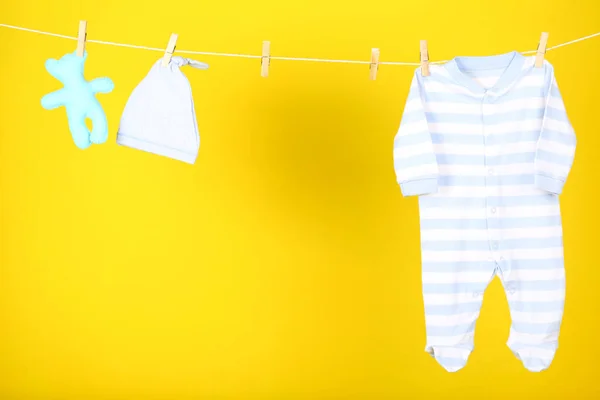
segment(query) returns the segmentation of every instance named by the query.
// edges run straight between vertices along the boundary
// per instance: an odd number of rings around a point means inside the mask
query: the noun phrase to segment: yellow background
[[[504,292],[496,279],[488,289],[476,331],[475,349],[465,369],[450,375],[424,352],[425,334],[421,286],[417,200],[402,198],[393,171],[392,148],[414,67],[382,66],[376,81],[369,81],[368,66],[272,61],[269,79],[261,79],[259,60],[194,56],[210,64],[210,70],[183,69],[193,87],[202,143],[195,166],[115,145],[120,116],[129,95],[161,53],[88,43],[87,79],[108,75],[117,85],[113,93],[98,96],[109,119],[109,142],[81,151],[74,146],[63,109],[43,111],[39,99],[61,85],[44,70],[44,61],[74,50],[74,41],[0,28],[0,400],[295,399],[503,398],[520,399],[599,398],[600,267],[598,263],[600,111],[600,37],[548,52],[579,140],[575,164],[562,198],[567,276],[567,299],[559,350],[550,370],[537,374],[528,372],[506,346],[510,320]],[[380,47],[382,61],[418,61],[419,39],[428,38],[432,60],[535,49],[541,31],[549,30],[551,45],[600,31],[599,1],[354,1],[121,1],[6,1],[0,2],[0,22],[75,36],[80,18],[88,20],[88,38],[164,48],[172,31],[179,34],[178,49],[260,54],[262,40],[272,40],[272,55],[369,60],[371,47]]]

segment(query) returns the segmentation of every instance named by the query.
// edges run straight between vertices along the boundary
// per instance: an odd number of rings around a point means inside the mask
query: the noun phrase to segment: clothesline
[[[371,61],[312,58],[285,57],[279,56],[270,56],[270,60],[297,61],[332,63],[363,64],[371,64]],[[211,56],[261,59],[262,55],[240,54],[230,53],[177,50],[177,53]],[[89,39],[85,39],[89,43],[93,43],[121,47],[138,49],[161,52],[165,52],[165,48],[158,48],[129,44]],[[48,32],[22,27],[4,24],[0,24],[1,27],[56,37],[77,41],[77,37],[70,36]],[[600,31],[596,33],[553,46],[547,47],[546,51],[548,51],[586,40],[600,35]],[[380,65],[418,66],[422,64],[415,62],[392,62],[381,61]],[[522,52],[522,54],[531,54],[536,53],[536,50]],[[431,64],[444,63],[448,61],[432,61]]]

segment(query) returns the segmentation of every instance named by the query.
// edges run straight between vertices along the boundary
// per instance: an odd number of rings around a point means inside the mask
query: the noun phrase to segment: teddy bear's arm
[[[109,78],[105,77],[103,78],[98,78],[93,80],[89,82],[91,89],[93,93],[109,93],[113,90],[114,86],[113,81]]]
[[[50,110],[65,105],[66,99],[66,93],[64,89],[60,89],[60,90],[50,93],[46,95],[42,98],[42,106],[46,109]]]

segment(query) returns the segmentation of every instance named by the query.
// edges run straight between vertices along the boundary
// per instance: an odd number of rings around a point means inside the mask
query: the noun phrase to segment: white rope
[[[600,32],[599,32],[580,38],[567,42],[553,46],[547,48],[547,51],[550,50],[558,48],[575,43],[579,42],[598,36],[600,36]]]
[[[370,61],[348,60],[321,59],[315,58],[302,58],[286,57],[272,56],[269,58],[273,60],[296,61],[318,62],[331,63],[338,63],[359,64],[370,64]]]
[[[160,52],[164,52],[165,50],[166,49],[155,48],[143,46],[134,45],[126,44],[111,42],[96,40],[87,40],[86,38],[86,42],[91,43],[104,44],[118,47],[122,47],[140,49],[154,51]],[[72,38],[75,39],[76,41],[76,38]]]
[[[323,59],[317,58],[303,58],[289,57],[271,56],[270,60],[297,61],[330,63],[365,64],[370,64],[370,61],[350,60]],[[263,57],[259,55],[240,54],[230,53],[208,52],[180,50],[176,50],[177,53],[211,56],[229,57],[259,59]],[[88,43],[92,43],[145,50],[161,52],[165,52],[165,49],[112,42],[96,40],[87,40]],[[1,27],[56,37],[72,40],[78,40],[74,37],[58,34],[22,27],[4,24],[0,24]],[[545,51],[548,51],[586,40],[600,35],[600,32],[556,45],[548,47]],[[384,62],[378,64],[385,65],[410,66],[419,66],[421,63],[407,62]],[[536,50],[522,52],[522,54],[531,54],[536,53]],[[448,61],[434,61],[429,64],[441,64]]]
[[[41,34],[44,35],[53,36],[67,39],[76,40],[78,40],[74,37],[73,37],[57,34],[42,31],[21,27],[4,24],[0,24],[0,26],[11,29],[19,30],[24,31]]]

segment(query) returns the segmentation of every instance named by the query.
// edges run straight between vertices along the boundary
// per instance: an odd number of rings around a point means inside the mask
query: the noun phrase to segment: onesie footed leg
[[[532,372],[539,372],[549,368],[553,360],[557,348],[563,313],[565,290],[565,280],[564,269],[561,261],[552,268],[551,263],[548,269],[534,269],[530,270],[514,269],[502,279],[511,313],[512,322],[507,345],[522,363],[526,369]]]
[[[455,372],[463,368],[466,364],[469,356],[473,349],[466,347],[458,347],[436,346],[427,346],[425,351],[432,355],[441,366],[449,372]]]
[[[553,360],[556,350],[558,346],[557,343],[547,343],[535,345],[536,344],[524,344],[518,341],[519,339],[511,336],[507,344],[516,357],[521,361],[526,369],[532,372],[540,372],[549,368]]]
[[[475,328],[483,300],[483,295],[488,284],[494,275],[493,268],[479,272],[472,270],[472,264],[451,261],[444,263],[434,263],[430,266],[424,264],[423,271],[423,295],[425,307],[425,313],[427,340],[425,351],[434,357],[439,364],[449,372],[456,372],[464,367],[474,347],[474,336]]]
[[[90,135],[91,142],[95,144],[101,144],[107,141],[108,135],[108,125],[106,117],[101,107],[99,106],[94,107],[88,112],[87,117],[91,119],[92,123],[92,131]]]

